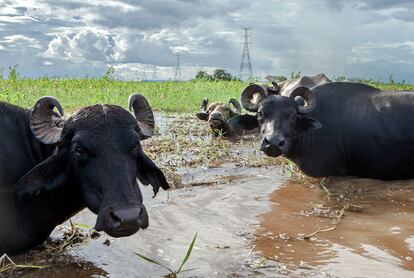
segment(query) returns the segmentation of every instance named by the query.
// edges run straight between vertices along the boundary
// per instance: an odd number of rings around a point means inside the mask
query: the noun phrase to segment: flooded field
[[[41,269],[19,270],[14,272],[14,276],[39,277],[160,277],[169,273],[166,269],[137,257],[134,253],[139,253],[157,261],[174,270],[178,269],[194,236],[198,235],[191,255],[184,269],[193,269],[178,276],[181,277],[414,277],[414,183],[409,181],[395,183],[352,179],[323,180],[323,187],[318,186],[319,180],[306,179],[296,174],[294,167],[283,159],[268,159],[257,150],[258,140],[253,137],[234,142],[210,137],[206,124],[193,120],[191,116],[162,115],[157,114],[158,136],[145,142],[144,147],[147,152],[163,170],[174,188],[167,192],[161,192],[152,200],[152,188],[142,188],[144,200],[150,219],[150,227],[128,238],[116,239],[103,234],[88,236],[88,228],[94,225],[97,217],[86,209],[72,219],[72,223],[78,228],[79,234],[72,231],[69,222],[57,228],[51,237],[59,243],[49,243],[38,249],[12,258],[16,263],[48,266]]]

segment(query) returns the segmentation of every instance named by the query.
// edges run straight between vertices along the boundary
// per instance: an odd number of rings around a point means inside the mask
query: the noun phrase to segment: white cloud
[[[102,31],[97,31],[85,30],[87,31],[82,31],[71,37],[67,34],[62,34],[58,35],[49,43],[48,48],[45,52],[41,54],[42,57],[60,59],[66,60],[70,59],[81,60],[106,61],[111,61],[112,57],[114,44],[113,41],[112,36]]]
[[[122,3],[121,1],[107,0],[95,0],[93,1],[89,0],[87,4],[94,6],[98,6],[109,8],[113,8],[119,10],[123,12],[133,12],[142,10],[143,9],[139,6],[134,5],[126,3]],[[85,2],[83,1],[71,1],[73,2],[81,4]]]
[[[42,47],[37,39],[23,35],[19,34],[15,34],[17,35],[13,35],[5,36],[0,42],[7,46],[7,48],[21,48],[28,47],[41,49]]]

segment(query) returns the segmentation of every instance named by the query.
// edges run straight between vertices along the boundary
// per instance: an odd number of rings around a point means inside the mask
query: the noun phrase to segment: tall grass
[[[198,110],[202,99],[207,96],[211,101],[227,101],[230,97],[239,98],[241,90],[247,85],[243,82],[237,81],[210,82],[200,81],[176,82],[145,82],[123,81],[116,81],[105,79],[79,79],[71,80],[59,79],[55,80],[46,78],[40,79],[0,80],[0,101],[5,101],[25,107],[32,107],[37,99],[43,96],[53,96],[59,99],[66,110],[71,111],[75,110],[83,106],[99,103],[107,103],[120,105],[126,108],[129,95],[135,93],[141,93],[147,98],[154,110],[161,110],[167,112],[193,112]]]
[[[73,111],[81,107],[98,103],[107,103],[120,105],[126,108],[128,96],[134,93],[140,93],[146,96],[154,110],[169,112],[194,112],[198,110],[202,99],[207,96],[211,102],[216,101],[226,101],[230,98],[234,98],[239,99],[240,93],[248,84],[240,81],[198,81],[176,82],[150,82],[118,81],[107,78],[97,79],[50,79],[46,77],[38,79],[30,79],[10,78],[6,80],[0,80],[0,101],[4,101],[28,108],[33,106],[37,99],[43,96],[53,96],[59,99],[66,111]],[[389,82],[385,83],[369,80],[361,82],[386,90],[414,90],[414,84]]]

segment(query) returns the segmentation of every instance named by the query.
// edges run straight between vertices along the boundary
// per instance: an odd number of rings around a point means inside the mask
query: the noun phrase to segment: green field
[[[129,94],[138,93],[143,94],[148,100],[154,110],[169,112],[193,112],[198,110],[202,99],[207,96],[211,101],[226,100],[231,97],[239,98],[241,90],[247,85],[239,81],[205,82],[201,81],[195,82],[190,81],[186,82],[148,82],[118,81],[89,79],[67,80],[54,80],[40,79],[36,80],[24,79],[15,81],[0,80],[0,100],[26,107],[32,107],[36,100],[43,96],[54,96],[60,101],[65,110],[72,111],[80,107],[100,103],[107,103],[120,105],[126,107]]]
[[[120,105],[126,108],[128,96],[134,93],[140,93],[146,96],[154,110],[168,112],[193,112],[198,110],[202,99],[207,96],[211,101],[216,101],[220,100],[225,101],[232,97],[239,99],[241,90],[248,84],[238,81],[197,81],[175,82],[149,82],[117,81],[101,79],[54,79],[42,78],[38,79],[0,80],[0,101],[4,101],[19,105],[27,108],[32,107],[36,100],[43,96],[54,96],[60,101],[66,111],[73,111],[83,106],[99,103],[107,103]],[[378,88],[392,90],[414,90],[414,84],[366,82]]]

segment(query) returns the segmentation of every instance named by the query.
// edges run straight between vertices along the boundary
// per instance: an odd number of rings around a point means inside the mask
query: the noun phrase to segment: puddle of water
[[[257,216],[270,209],[270,204],[267,200],[267,196],[282,184],[285,178],[280,176],[280,169],[276,166],[257,168],[239,167],[234,164],[226,164],[222,167],[210,169],[194,168],[183,175],[187,177],[193,175],[198,182],[212,177],[220,183],[213,186],[199,186],[159,193],[156,199],[152,199],[152,188],[143,188],[144,202],[148,210],[150,221],[149,228],[127,238],[116,239],[103,235],[99,238],[67,250],[65,255],[95,266],[94,270],[100,270],[104,273],[82,271],[76,272],[78,277],[160,277],[168,272],[139,258],[132,252],[137,252],[157,260],[174,269],[178,268],[194,235],[198,233],[197,241],[186,267],[196,269],[179,277],[275,277],[291,277],[293,272],[297,275],[319,273],[312,270],[292,271],[278,263],[261,259],[254,253],[251,242],[254,238],[254,233],[260,222]],[[74,270],[56,265],[49,270],[54,272],[33,272],[30,277],[43,277],[48,273],[57,273],[59,277],[73,277]],[[97,217],[85,209],[72,219],[73,222],[93,226]],[[226,179],[232,177],[237,172],[237,178]]]
[[[249,167],[237,166],[236,163],[224,163],[219,167],[215,168],[211,168],[199,167],[189,169],[185,167],[181,167],[177,169],[177,173],[181,176],[183,186],[196,185],[209,185],[230,183],[238,181],[245,181],[249,179],[255,179],[260,180],[263,178],[257,169]],[[278,171],[273,165],[272,169],[276,172]],[[268,174],[266,170],[266,175]]]
[[[269,209],[268,202],[262,200],[280,184],[281,178],[276,176],[277,170],[276,166],[268,169],[244,169],[245,177],[241,176],[230,184],[213,186],[186,188],[169,192],[160,192],[156,199],[151,199],[151,190],[147,188],[143,189],[145,203],[150,217],[150,227],[146,230],[127,238],[118,239],[110,238],[110,247],[103,244],[108,238],[104,235],[86,245],[72,249],[70,253],[93,263],[107,272],[109,276],[126,277],[159,277],[166,274],[166,271],[135,256],[132,252],[137,252],[164,262],[168,266],[174,268],[179,266],[194,235],[198,233],[197,241],[187,267],[197,269],[182,277],[228,277],[234,273],[234,277],[253,275],[255,271],[248,266],[250,261],[255,258],[251,253],[250,241],[253,237],[255,227],[260,223],[255,216]],[[80,215],[76,216],[73,221],[92,225],[96,217],[87,211],[83,211]],[[208,180],[210,174],[207,170],[204,174]],[[223,174],[212,173],[218,178]],[[252,177],[258,175],[263,178]],[[226,169],[231,169],[229,164]]]
[[[256,238],[257,249],[267,257],[288,265],[294,268],[302,265],[309,265],[336,275],[350,277],[362,277],[378,275],[392,277],[413,277],[414,271],[414,181],[385,182],[373,180],[355,179],[336,179],[329,182],[327,188],[331,194],[330,198],[323,190],[312,188],[292,182],[287,182],[284,187],[275,191],[270,197],[274,205],[272,210],[262,216],[260,228]],[[308,240],[303,239],[303,235],[309,235],[318,230],[328,229],[334,227],[336,229],[315,234]]]

